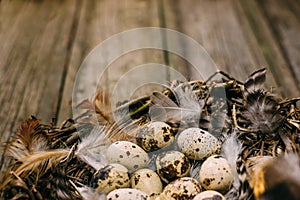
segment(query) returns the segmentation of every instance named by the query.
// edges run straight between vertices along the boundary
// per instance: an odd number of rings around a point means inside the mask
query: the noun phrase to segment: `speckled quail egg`
[[[149,195],[157,194],[161,193],[162,189],[162,183],[157,173],[150,169],[148,169],[144,168],[146,169],[141,169],[135,172],[131,177],[131,187],[143,191]]]
[[[216,191],[210,190],[206,190],[208,191],[204,191],[196,195],[193,199],[194,200],[226,200],[224,196],[220,193]]]
[[[139,131],[136,138],[137,144],[145,150],[145,151],[150,152],[160,149],[169,145],[174,141],[174,135],[170,126],[166,123],[157,121],[158,122],[151,122],[148,124],[142,127]]]
[[[156,161],[156,166],[157,172],[160,177],[163,181],[167,183],[174,180],[188,175],[190,170],[190,163],[187,157],[182,153],[181,152],[172,150],[173,151],[167,151],[157,156]]]
[[[165,187],[163,191],[160,195],[159,198],[162,200],[179,200],[177,199],[184,200],[189,200],[196,196],[197,194],[201,192],[201,187],[199,183],[196,179],[189,177],[182,177],[184,178],[180,178],[170,183]]]
[[[177,139],[177,143],[180,150],[182,152],[189,158],[191,159],[200,160],[204,159],[212,155],[220,153],[221,145],[220,141],[214,136],[208,132],[199,128],[188,128],[180,133]]]
[[[108,193],[113,190],[120,188],[126,188],[130,187],[130,183],[129,174],[127,168],[119,164],[110,164],[98,170],[93,176],[91,182],[92,187],[97,189],[98,192],[103,193]]]
[[[148,200],[151,198],[144,192],[136,189],[128,188],[121,188],[123,189],[118,189],[111,192],[107,195],[106,199],[109,200]]]
[[[149,157],[148,155],[142,148],[135,144],[131,142],[125,141],[118,141],[113,143],[108,147],[107,152],[107,158],[110,163],[118,163],[123,165],[130,171],[132,171],[143,168],[147,165],[149,161]]]
[[[199,174],[199,178],[201,186],[205,188],[207,190],[215,190],[220,192],[223,194],[227,192],[231,187],[233,182],[233,174],[229,164],[227,160],[221,156],[217,155],[214,155],[205,160],[201,166]]]

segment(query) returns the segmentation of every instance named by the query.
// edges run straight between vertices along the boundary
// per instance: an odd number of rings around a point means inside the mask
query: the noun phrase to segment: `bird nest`
[[[16,133],[6,145],[6,157],[13,158],[1,185],[1,197],[5,199],[106,199],[106,194],[97,189],[97,182],[95,174],[99,173],[99,169],[108,164],[105,154],[108,146],[117,141],[128,141],[137,144],[137,134],[141,128],[153,121],[163,121],[171,127],[172,134],[176,135],[191,127],[196,127],[209,132],[221,143],[221,154],[230,164],[233,176],[233,181],[228,190],[222,193],[228,199],[287,199],[299,199],[300,177],[299,149],[300,139],[300,111],[297,104],[300,98],[282,99],[277,95],[263,87],[266,77],[266,69],[260,69],[251,74],[245,82],[241,82],[223,72],[215,72],[222,76],[218,81],[212,77],[207,80],[199,80],[188,82],[174,81],[168,89],[159,92],[153,91],[152,95],[133,100],[119,105],[117,109],[112,112],[109,99],[105,98],[105,92],[99,91],[92,99],[88,99],[77,106],[86,111],[75,119],[68,119],[59,127],[49,124],[45,124],[33,117],[22,123]],[[193,177],[198,180],[198,172],[204,160],[196,160],[188,159],[192,166],[189,176]],[[196,195],[188,197],[175,197],[170,199],[191,199]],[[151,159],[156,159],[154,154],[149,162],[149,166],[156,170],[151,163]],[[164,199],[158,194],[151,199]],[[119,116],[116,121],[115,115]]]

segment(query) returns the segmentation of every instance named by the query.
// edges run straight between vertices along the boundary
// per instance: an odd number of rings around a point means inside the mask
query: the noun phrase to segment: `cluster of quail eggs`
[[[93,177],[92,182],[93,187],[99,192],[107,195],[107,199],[111,200],[118,199],[128,199],[139,200],[150,199],[154,200],[191,199],[197,200],[206,199],[217,199],[224,200],[224,195],[231,188],[233,181],[233,175],[228,161],[220,155],[221,143],[217,138],[208,132],[199,128],[189,128],[175,135],[172,130],[171,126],[164,122],[151,122],[141,127],[137,134],[136,143],[125,141],[117,141],[111,144],[108,148],[106,154],[109,164],[96,172]],[[192,162],[198,162],[202,164],[198,170],[197,177],[191,175],[191,170]]]

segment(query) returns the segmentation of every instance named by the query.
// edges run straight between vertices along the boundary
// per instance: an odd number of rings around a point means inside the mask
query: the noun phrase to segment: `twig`
[[[255,131],[252,131],[252,130],[241,127],[238,125],[236,115],[236,111],[235,104],[233,104],[232,113],[232,115],[235,127],[242,131],[251,133]]]

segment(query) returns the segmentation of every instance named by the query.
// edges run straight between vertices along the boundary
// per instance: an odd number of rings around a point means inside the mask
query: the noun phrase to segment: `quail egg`
[[[233,182],[233,174],[229,164],[227,160],[221,156],[217,155],[214,155],[205,160],[201,166],[199,174],[199,178],[201,186],[205,188],[207,190],[215,190],[220,192],[223,194],[227,192],[231,187]]]
[[[160,195],[160,199],[173,200],[173,199],[176,200],[178,199],[183,200],[189,200],[196,196],[197,194],[201,192],[201,187],[199,183],[196,179],[189,177],[185,177],[178,179],[170,183],[165,187],[163,191]]]
[[[172,132],[171,126],[163,122],[162,122],[156,121],[158,122],[151,122],[140,129],[137,135],[137,136],[136,140],[138,145],[144,149],[145,151],[150,152],[160,149],[169,145],[174,141],[174,135]]]
[[[157,156],[156,161],[156,166],[157,172],[160,177],[163,181],[167,183],[174,180],[178,178],[184,177],[188,175],[190,170],[190,164],[188,158],[182,153],[181,152],[172,150],[173,151],[167,151]]]
[[[110,163],[118,163],[123,165],[130,171],[132,171],[143,168],[147,165],[149,161],[149,157],[148,155],[142,148],[135,144],[131,142],[125,141],[118,141],[113,143],[108,147],[107,152],[107,158]]]
[[[108,200],[150,200],[150,197],[144,192],[136,189],[128,188],[122,188],[113,191],[108,194],[106,198]]]
[[[149,195],[152,195],[161,193],[162,189],[162,183],[157,173],[150,169],[148,169],[144,168],[146,169],[141,169],[135,172],[131,177],[131,184],[132,188],[138,189],[142,191],[143,191]]]
[[[194,200],[226,200],[224,196],[220,193],[216,191],[210,190],[206,190],[208,191],[204,191],[196,195],[193,199]]]
[[[208,132],[199,128],[188,128],[180,133],[177,139],[177,143],[180,150],[182,152],[189,158],[191,159],[200,160],[204,159],[212,155],[220,153],[221,145],[220,141],[214,136]]]
[[[98,170],[93,176],[91,182],[92,187],[95,188],[98,192],[103,193],[108,193],[113,190],[120,188],[126,188],[130,187],[130,182],[128,170],[123,166],[119,164],[110,164]]]

